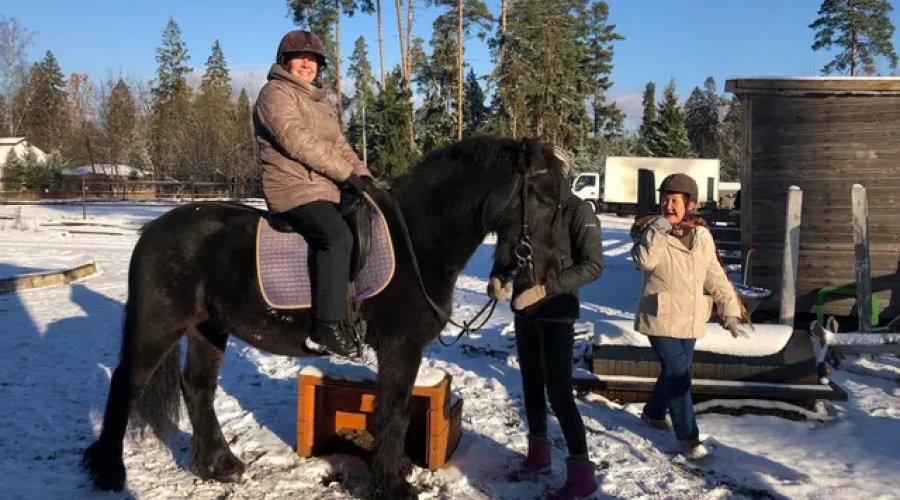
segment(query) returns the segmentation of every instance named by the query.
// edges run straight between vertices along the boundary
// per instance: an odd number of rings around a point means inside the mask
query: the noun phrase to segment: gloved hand
[[[686,217],[671,231],[674,236],[680,237],[688,233],[697,227],[708,227],[708,223],[701,217],[692,215]]]
[[[659,215],[649,215],[636,219],[631,228],[630,233],[630,237],[634,240],[640,237],[646,227],[653,223],[656,219],[660,217]]]
[[[498,277],[491,277],[487,289],[487,293],[490,298],[499,301],[507,300],[510,296],[512,291],[512,283],[510,282],[503,284]]]
[[[513,305],[513,309],[517,310],[521,310],[537,302],[546,296],[546,287],[543,285],[535,285],[522,292],[516,299]]]
[[[358,192],[369,192],[373,183],[374,183],[374,179],[367,175],[361,176],[357,176],[354,172],[346,179],[345,184],[351,187]]]
[[[727,329],[731,334],[735,338],[742,337],[749,338],[749,334],[742,328],[739,317],[731,316],[725,318],[723,328]]]
[[[652,227],[662,233],[669,233],[673,228],[670,222],[666,218],[659,215],[649,215],[640,218],[635,221],[630,231],[630,236],[633,241],[637,241],[648,227]]]

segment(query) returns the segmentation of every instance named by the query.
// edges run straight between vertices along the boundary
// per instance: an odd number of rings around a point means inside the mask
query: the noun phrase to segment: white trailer
[[[635,212],[638,200],[638,171],[642,169],[653,170],[657,189],[665,177],[674,173],[684,173],[694,178],[699,188],[699,205],[718,201],[720,161],[715,159],[634,157],[606,157],[605,172],[601,183],[600,174],[591,172],[580,173],[573,179],[572,190],[575,195],[592,203],[597,211],[607,211],[622,214]],[[655,202],[659,200],[657,192]]]

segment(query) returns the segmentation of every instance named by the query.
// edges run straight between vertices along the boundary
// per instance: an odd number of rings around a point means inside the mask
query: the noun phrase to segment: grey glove
[[[725,318],[723,325],[723,328],[727,329],[731,334],[735,338],[742,337],[749,338],[749,334],[743,329],[740,323],[740,318],[731,316]]]
[[[660,216],[653,222],[648,226],[660,233],[666,234],[672,231],[673,227],[669,221],[664,217]]]

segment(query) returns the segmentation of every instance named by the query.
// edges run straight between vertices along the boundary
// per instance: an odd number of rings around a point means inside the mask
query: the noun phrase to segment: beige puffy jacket
[[[689,251],[679,239],[665,231],[672,226],[662,217],[643,231],[633,246],[631,253],[635,263],[642,271],[642,282],[634,326],[635,330],[646,335],[682,338],[699,338],[705,336],[705,325],[711,317],[713,302],[718,305],[720,317],[741,316],[740,305],[733,285],[728,279],[717,258],[715,243],[708,229],[699,225],[693,229],[693,244]],[[708,292],[709,296],[704,295],[704,289]]]
[[[271,67],[266,85],[261,89],[254,111],[254,126],[258,145],[264,195],[271,209],[280,212],[318,200],[326,200],[337,204],[340,199],[338,184],[343,182],[353,173],[372,176],[369,170],[348,144],[336,119],[334,109],[323,90],[301,80],[276,64]]]

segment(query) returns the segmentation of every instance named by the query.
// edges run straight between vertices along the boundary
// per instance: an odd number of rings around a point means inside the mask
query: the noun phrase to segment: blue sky
[[[640,114],[640,95],[646,82],[655,80],[659,91],[673,76],[683,99],[708,76],[713,76],[720,91],[724,92],[725,79],[736,76],[815,76],[831,56],[810,49],[814,33],[807,26],[814,20],[821,0],[609,0],[611,20],[627,39],[617,44],[614,64],[612,96],[629,115],[630,126]],[[116,0],[41,0],[9,1],[4,4],[2,15],[14,17],[36,34],[28,58],[39,59],[48,48],[54,52],[66,74],[72,71],[85,72],[95,81],[108,75],[152,78],[155,68],[155,51],[168,18],[173,16],[182,28],[182,36],[192,57],[190,63],[200,73],[214,39],[219,38],[237,86],[247,86],[253,93],[261,86],[281,35],[293,28],[284,0],[195,0],[135,2]],[[346,61],[356,38],[363,35],[369,42],[372,66],[378,71],[376,17],[359,15],[342,21],[342,52]],[[397,63],[399,50],[394,2],[383,0],[385,54],[388,68]],[[485,44],[474,38],[466,46],[466,59],[479,75],[490,71],[491,61]],[[439,10],[419,8],[414,33],[429,41],[432,21]],[[499,15],[500,0],[487,0],[489,10]],[[900,11],[892,12],[895,25],[900,26]],[[894,41],[900,51],[900,33]]]

